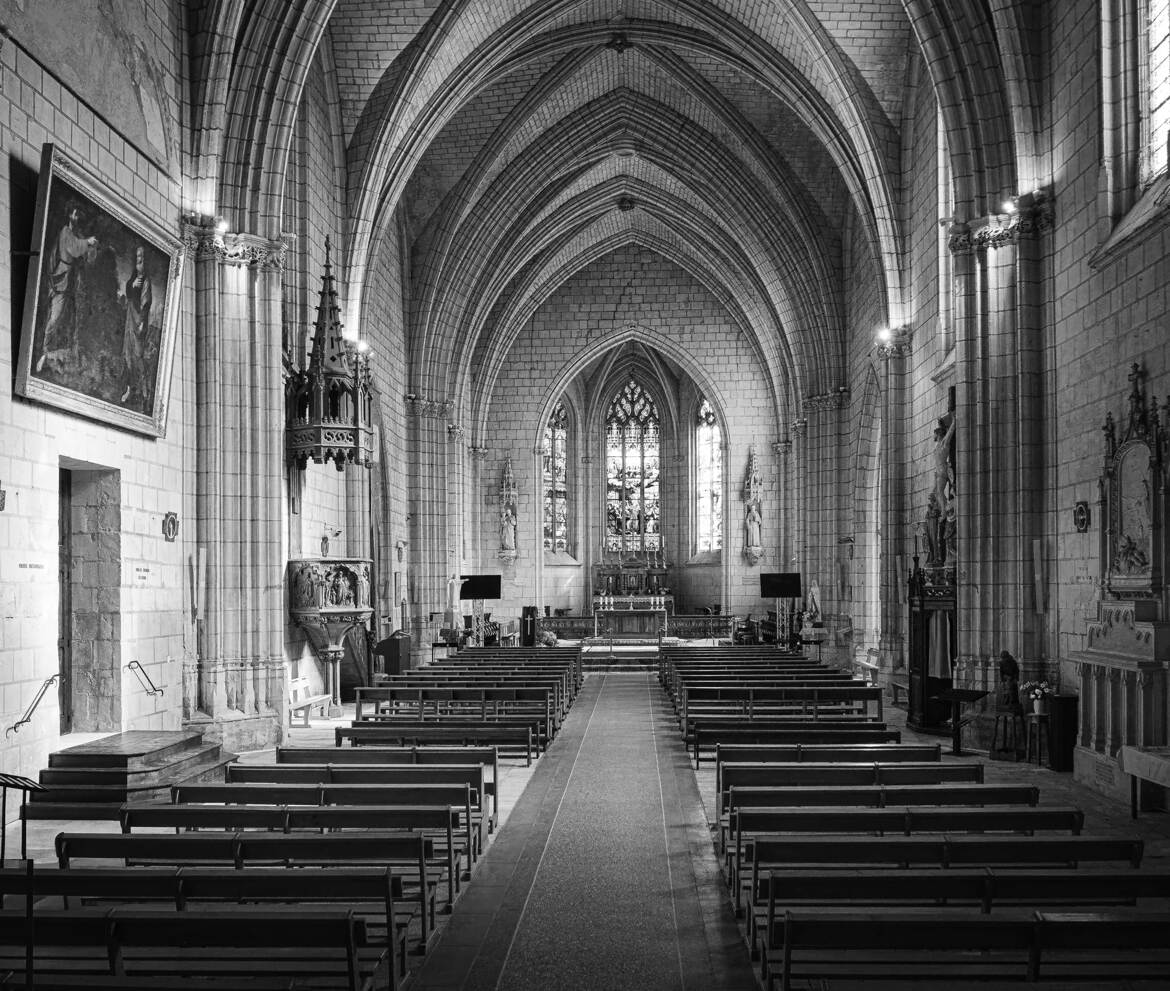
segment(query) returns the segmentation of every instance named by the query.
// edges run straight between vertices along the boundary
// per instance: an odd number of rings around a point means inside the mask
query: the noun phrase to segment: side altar
[[[1170,668],[1170,605],[1166,580],[1168,487],[1167,467],[1170,462],[1170,440],[1163,417],[1170,421],[1170,403],[1160,410],[1155,399],[1146,400],[1144,371],[1135,363],[1129,377],[1132,384],[1125,421],[1119,430],[1109,412],[1103,425],[1104,461],[1100,478],[1097,518],[1101,575],[1095,615],[1088,625],[1085,649],[1071,654],[1079,694],[1077,743],[1074,752],[1074,778],[1123,801],[1129,795],[1130,783],[1118,764],[1122,747],[1153,750],[1167,746],[1167,673]]]

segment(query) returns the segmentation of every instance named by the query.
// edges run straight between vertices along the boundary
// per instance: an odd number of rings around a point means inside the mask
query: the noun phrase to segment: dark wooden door
[[[63,735],[72,731],[72,515],[72,473],[66,469],[60,469],[59,474],[59,632],[58,638],[60,731]]]

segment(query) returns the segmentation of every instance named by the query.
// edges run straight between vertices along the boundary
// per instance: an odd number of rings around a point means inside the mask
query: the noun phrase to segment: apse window
[[[661,550],[660,451],[660,420],[657,406],[641,386],[632,379],[612,398],[606,417],[606,502],[605,551],[623,553],[641,553]]]
[[[564,401],[558,401],[545,427],[543,445],[544,549],[555,552],[569,553],[568,452],[568,414]]]
[[[1144,16],[1139,19],[1140,29],[1143,33],[1139,50],[1141,56],[1139,92],[1142,100],[1141,113],[1141,137],[1142,151],[1139,174],[1144,185],[1167,171],[1167,143],[1170,136],[1170,0],[1147,0],[1144,4]]]
[[[722,449],[720,432],[714,411],[705,396],[699,404],[695,424],[695,489],[696,549],[699,553],[718,551],[722,548]]]

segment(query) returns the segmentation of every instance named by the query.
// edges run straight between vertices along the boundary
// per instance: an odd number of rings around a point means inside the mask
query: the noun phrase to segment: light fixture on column
[[[348,463],[369,468],[373,444],[371,383],[368,343],[343,329],[330,259],[331,245],[327,237],[325,266],[308,368],[291,370],[286,385],[286,449],[289,459],[302,469],[311,460],[321,464],[332,459],[340,472]]]

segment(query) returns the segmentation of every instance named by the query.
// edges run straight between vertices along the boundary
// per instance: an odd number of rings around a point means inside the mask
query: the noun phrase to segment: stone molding
[[[447,431],[449,439],[456,442],[460,441],[464,438],[465,434],[464,428],[458,424],[450,423],[447,427]]]
[[[212,226],[189,222],[182,225],[182,239],[184,246],[198,260],[214,260],[220,263],[254,267],[267,271],[282,271],[290,244],[291,236],[273,240],[249,234],[228,232],[222,234]]]
[[[773,442],[771,446],[772,452],[779,457],[786,457],[791,454],[792,448],[792,439],[785,439]]]
[[[840,386],[835,391],[809,396],[804,399],[802,407],[804,413],[832,410],[844,408],[848,401],[850,393],[848,386]]]
[[[413,394],[407,394],[405,398],[406,410],[409,415],[434,418],[449,417],[454,410],[454,401],[447,399],[433,399]]]
[[[490,449],[484,446],[477,446],[473,445],[468,448],[471,457],[478,461],[485,461]]]
[[[798,419],[792,423],[790,430],[794,438],[802,438],[807,434],[808,423],[808,419]]]

